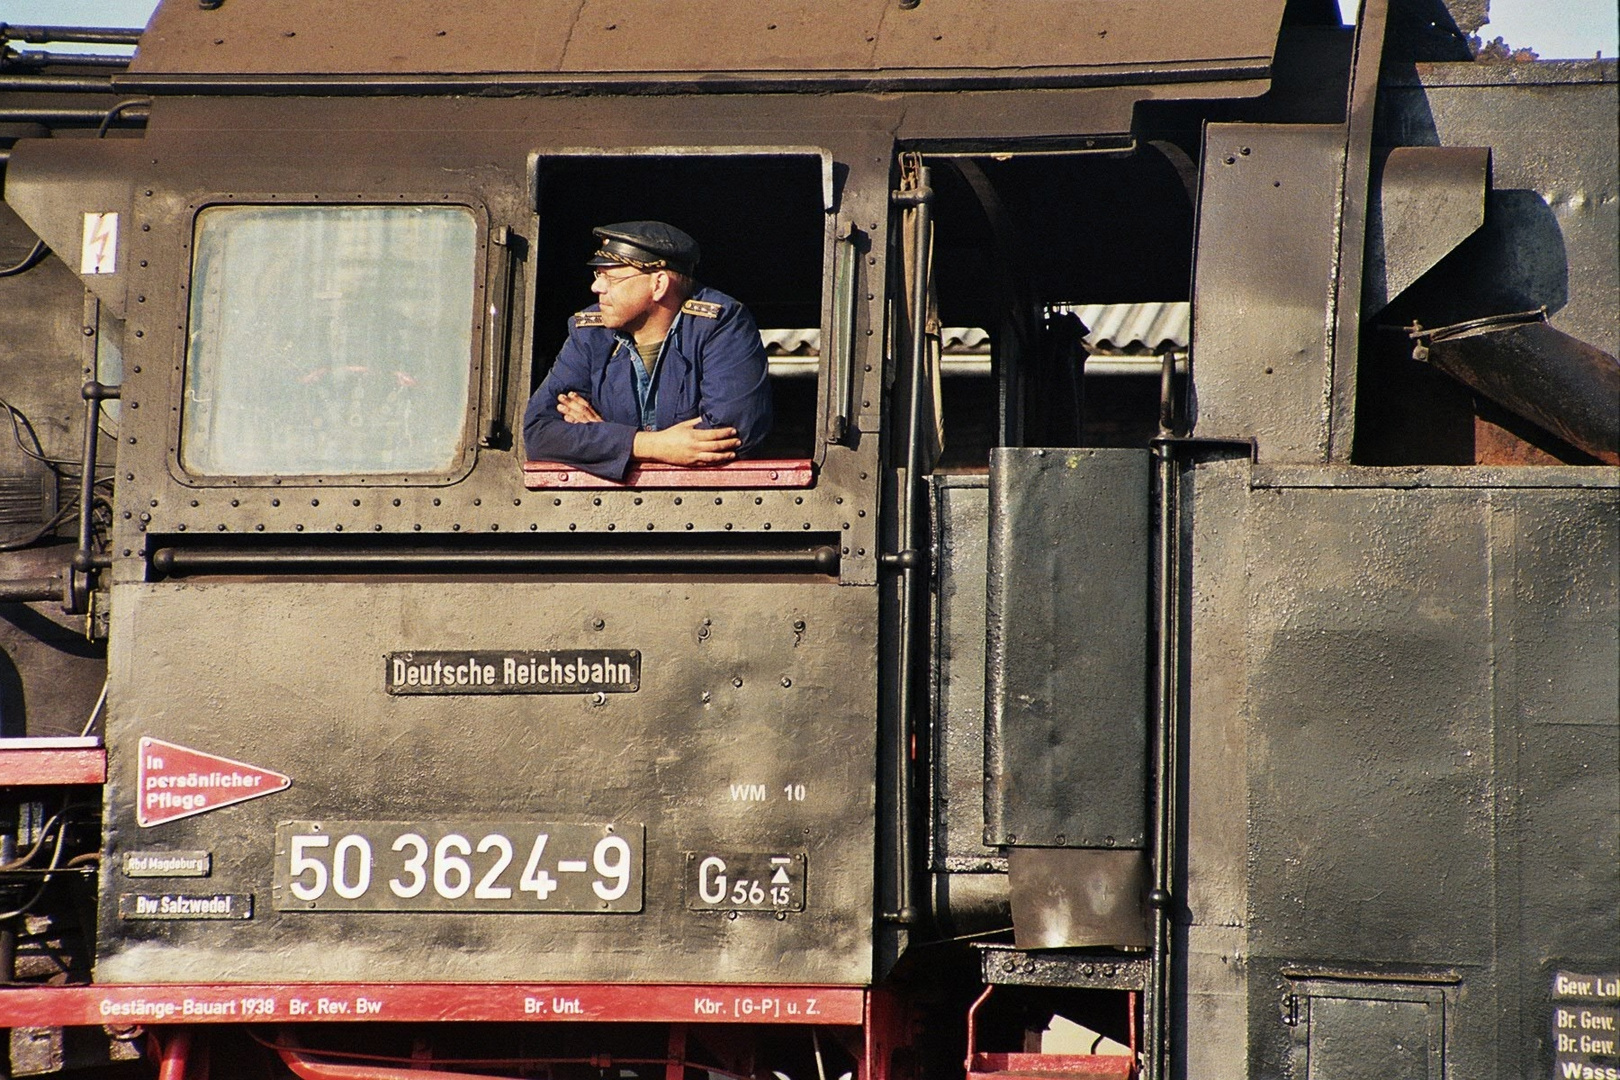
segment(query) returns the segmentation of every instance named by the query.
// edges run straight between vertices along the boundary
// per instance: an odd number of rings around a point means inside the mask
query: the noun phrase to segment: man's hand
[[[558,396],[557,410],[566,422],[577,424],[602,422],[602,418],[591,405],[587,399],[575,392],[571,391]]]
[[[658,462],[681,466],[715,465],[734,460],[740,441],[734,428],[699,429],[700,416],[662,430],[636,432],[631,455],[637,460]]]

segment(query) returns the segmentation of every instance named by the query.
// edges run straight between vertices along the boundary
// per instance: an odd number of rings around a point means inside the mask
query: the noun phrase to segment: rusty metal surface
[[[980,955],[982,976],[986,984],[1064,987],[1084,986],[1099,989],[1122,989],[1145,990],[1151,977],[1149,960],[1140,956],[1091,950],[1069,953],[1042,950],[1027,952],[999,945],[981,947]]]
[[[1008,854],[1008,874],[1015,945],[1021,949],[1084,948],[1088,947],[1147,948],[1151,943],[1145,897],[1151,884],[1148,854],[1140,850],[1097,850],[1014,847]]]
[[[1530,420],[1608,465],[1620,465],[1620,360],[1540,321],[1514,325],[1482,327],[1442,338],[1437,336],[1426,348],[1428,362],[1515,414]]]
[[[623,0],[545,0],[541,3],[486,0],[449,7],[422,1],[376,0],[338,5],[312,1],[276,4],[228,3],[208,11],[187,0],[168,0],[155,12],[131,67],[131,75],[429,75],[642,73],[705,78],[710,84],[750,72],[784,73],[804,82],[823,74],[1000,71],[1009,76],[1082,69],[1152,70],[1196,66],[1252,76],[1269,65],[1283,5],[1279,0],[1233,7],[1209,0],[1120,3],[1081,0],[1056,7],[1048,0],[961,0],[923,3],[908,9],[892,0],[863,0],[829,7],[814,0],[782,0],[741,6],[707,0],[680,0],[651,7]]]
[[[117,897],[132,886],[114,871],[102,875],[102,942],[96,977],[107,982],[244,980],[470,980],[655,981],[668,978],[672,954],[691,981],[859,984],[871,978],[876,678],[875,590],[767,581],[560,582],[510,576],[486,580],[208,581],[117,587],[109,701],[106,866],[127,850],[212,851],[212,876],[183,892],[255,895],[251,921],[131,922],[120,920]],[[404,914],[278,911],[269,903],[277,822],[325,819],[360,821],[620,821],[646,824],[645,905],[640,914]],[[383,657],[392,650],[640,650],[640,689],[601,695],[404,697],[386,693]],[[142,829],[136,822],[138,741],[146,736],[289,775],[286,791]],[[809,902],[802,913],[693,911],[684,902],[688,852],[804,851]]]
[[[1380,145],[1418,147],[1491,147],[1491,180],[1483,226],[1389,305],[1377,318],[1380,326],[1439,326],[1545,307],[1552,327],[1612,356],[1620,355],[1620,167],[1613,130],[1620,78],[1615,60],[1528,64],[1438,63],[1386,70],[1377,138]],[[1460,464],[1486,460],[1591,461],[1571,446],[1527,432],[1483,431],[1475,419],[1483,414],[1470,390],[1412,360],[1408,341],[1392,330],[1374,329],[1363,352],[1356,459],[1371,465]]]
[[[1484,219],[1486,191],[1489,185],[1490,150],[1486,147],[1393,147],[1374,168],[1373,186],[1375,193],[1370,202],[1367,229],[1367,264],[1364,276],[1363,315],[1371,317],[1482,225]]]

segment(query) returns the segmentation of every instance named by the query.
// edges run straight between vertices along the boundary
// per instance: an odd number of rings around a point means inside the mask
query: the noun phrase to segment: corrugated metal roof
[[[1074,312],[1089,330],[1086,339],[1087,348],[1095,354],[1160,353],[1166,351],[1187,349],[1190,338],[1190,302],[1166,302],[1133,304],[1069,306],[1061,309]]]
[[[1185,302],[1066,306],[1058,310],[1072,311],[1087,326],[1086,347],[1094,356],[1151,355],[1169,351],[1186,350],[1190,337],[1190,304]],[[820,351],[820,329],[772,329],[761,331],[768,355],[781,358],[818,356]],[[948,356],[972,356],[989,355],[989,333],[982,328],[947,327],[942,329],[943,353]]]

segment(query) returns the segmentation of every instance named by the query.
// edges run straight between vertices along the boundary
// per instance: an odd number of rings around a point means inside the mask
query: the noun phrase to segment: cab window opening
[[[748,456],[757,459],[804,459],[812,456],[816,439],[826,221],[821,158],[812,154],[690,154],[678,155],[546,156],[539,162],[534,354],[530,393],[542,382],[567,337],[569,317],[595,304],[587,263],[598,245],[591,228],[626,221],[664,221],[690,234],[702,248],[694,280],[741,301],[757,321],[768,358],[775,419],[770,433]]]
[[[196,217],[179,463],[191,475],[205,477],[446,474],[465,458],[474,354],[478,244],[478,219],[464,206],[293,206],[234,205],[205,207]]]
[[[1193,204],[1180,173],[1164,155],[1144,144],[1132,152],[971,156],[930,155],[935,236],[934,271],[941,329],[941,388],[944,444],[939,471],[982,471],[994,446],[1143,446],[1159,432],[1161,363],[1165,352],[1185,372],[1193,240]]]

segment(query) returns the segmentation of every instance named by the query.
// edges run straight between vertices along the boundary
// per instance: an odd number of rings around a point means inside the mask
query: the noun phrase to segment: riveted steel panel
[[[991,0],[900,6],[889,0],[859,0],[830,7],[812,0],[780,0],[743,6],[709,0],[680,0],[651,7],[622,0],[547,0],[543,3],[490,0],[447,8],[421,0],[366,0],[339,6],[305,1],[275,5],[229,4],[208,11],[186,2],[165,3],[154,17],[131,66],[132,73],[399,75],[408,74],[634,73],[787,72],[800,79],[823,73],[963,69],[1179,67],[1196,62],[1265,71],[1271,59],[1283,4],[1276,0],[1233,8],[1212,0],[1182,0],[1121,4],[1112,0],[1072,0],[1059,17],[1046,0]],[[374,28],[385,20],[391,32],[380,38]]]
[[[1140,847],[1146,842],[1147,708],[1147,599],[1149,583],[1149,481],[1147,452],[1135,450],[997,448],[991,453],[989,574],[987,601],[986,842],[997,844],[1061,847]]]
[[[113,982],[258,979],[668,981],[858,984],[871,979],[876,662],[874,589],[840,587],[834,578],[574,580],[458,576],[451,578],[364,577],[341,580],[211,578],[117,587],[108,717],[109,776],[104,865],[117,868],[124,850],[210,852],[209,878],[139,883],[145,893],[254,895],[249,921],[122,921],[117,894],[135,890],[113,869],[103,876],[99,980]],[[278,825],[303,821],[420,823],[424,843],[389,849],[404,823],[377,841],[370,891],[421,886],[451,899],[406,912],[335,910],[321,897],[311,910],[273,904]],[[384,663],[390,653],[523,650],[569,654],[587,665],[631,648],[640,652],[640,680],[633,693],[390,695]],[[506,835],[514,852],[506,874],[487,883],[496,892],[573,871],[613,892],[613,869],[625,854],[581,843],[546,853],[524,874],[535,836],[516,827],[525,822],[629,823],[646,829],[628,840],[642,897],[638,912],[516,912],[470,898],[504,847],[485,833]],[[696,910],[686,902],[689,853],[802,855],[803,910]],[[338,869],[338,836],[319,836],[286,865],[304,892],[362,891],[364,844],[351,840]],[[250,767],[290,776],[288,788],[142,828],[136,800],[240,791]],[[150,791],[141,786],[137,747],[143,736],[225,759]],[[440,840],[462,822],[465,844]],[[419,874],[399,866],[426,851]]]

